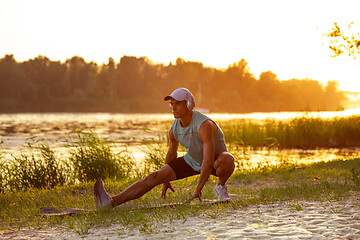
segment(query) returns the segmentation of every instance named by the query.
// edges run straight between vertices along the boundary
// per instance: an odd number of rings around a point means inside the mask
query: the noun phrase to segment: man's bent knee
[[[228,168],[232,166],[235,167],[235,162],[234,158],[232,154],[228,152],[222,152],[215,161],[214,164],[214,168],[216,169],[220,166],[224,166],[224,165]]]

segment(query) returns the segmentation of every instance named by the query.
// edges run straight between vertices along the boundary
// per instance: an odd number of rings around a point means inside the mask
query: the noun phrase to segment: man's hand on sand
[[[162,198],[165,199],[166,197],[167,190],[169,189],[173,192],[175,192],[175,190],[174,190],[169,182],[163,184],[162,193]]]

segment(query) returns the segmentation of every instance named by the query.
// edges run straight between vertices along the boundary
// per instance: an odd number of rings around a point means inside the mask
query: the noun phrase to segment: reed
[[[68,145],[71,149],[69,159],[73,167],[76,179],[83,182],[93,181],[99,179],[119,179],[129,177],[133,167],[133,162],[131,157],[126,150],[115,153],[111,150],[111,144],[107,141],[98,137],[95,133],[78,132],[76,138],[71,140],[72,144]]]
[[[59,185],[66,185],[78,182],[86,182],[93,181],[97,179],[118,179],[129,178],[133,176],[134,168],[135,163],[130,153],[126,150],[115,153],[111,147],[113,145],[104,139],[100,139],[96,134],[92,133],[78,132],[76,137],[68,140],[68,148],[70,155],[68,159],[60,158],[51,147],[40,139],[30,138],[26,148],[22,150],[20,154],[12,156],[10,160],[0,159],[0,192],[22,190],[32,188],[52,188]],[[1,153],[0,157],[4,156]]]
[[[155,140],[151,141],[145,141],[143,147],[142,146],[143,152],[147,155],[144,159],[143,166],[143,168],[140,174],[137,175],[140,177],[144,177],[150,173],[154,171],[159,170],[164,164],[165,159],[167,152],[167,145],[160,141],[156,141]]]
[[[62,185],[66,184],[70,177],[67,175],[69,166],[65,161],[58,159],[54,151],[46,144],[33,139],[28,145],[29,152],[23,152],[18,156],[13,155],[13,159],[9,161],[2,161],[2,168],[1,173],[2,177],[2,190],[15,190],[33,188],[31,187],[40,188],[51,188],[58,185]]]
[[[7,177],[6,172],[7,174],[7,168],[6,163],[2,160],[4,159],[0,159],[0,193],[5,191],[6,187],[6,183]]]
[[[5,182],[7,177],[6,176],[6,171],[7,167],[4,158],[5,153],[3,151],[2,146],[3,142],[1,140],[0,142],[0,193],[3,192],[4,192],[6,184]]]
[[[265,147],[270,145],[276,143],[279,148],[300,148],[304,149],[331,148],[356,147],[360,146],[360,135],[359,116],[327,119],[303,116],[288,120],[265,120],[261,121],[245,120],[235,120],[220,122],[221,127],[224,133],[227,143],[237,144],[241,143],[245,146],[258,147]]]
[[[93,181],[99,178],[106,179],[139,178],[146,176],[147,174],[160,168],[166,155],[167,147],[163,140],[148,142],[144,144],[144,151],[147,155],[143,164],[142,168],[135,167],[135,162],[131,154],[126,150],[115,153],[113,149],[114,145],[106,139],[102,139],[94,133],[77,132],[76,137],[68,139],[68,147],[70,154],[69,159],[60,159],[48,145],[37,140],[31,139],[26,152],[22,151],[20,155],[14,155],[12,161],[1,160],[0,181],[0,191],[15,190],[22,188],[36,187],[40,188],[66,184],[73,182],[84,182]],[[360,145],[360,130],[358,117],[336,118],[330,119],[312,118],[304,116],[288,120],[266,120],[262,121],[244,120],[234,120],[220,122],[230,151],[235,155],[237,169],[250,168],[247,149],[260,147],[275,148],[315,148],[338,147],[355,147]]]

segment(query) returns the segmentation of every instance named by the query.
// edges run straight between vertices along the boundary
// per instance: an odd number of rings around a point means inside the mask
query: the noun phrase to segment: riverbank
[[[343,149],[325,149],[335,154],[330,157],[312,154],[313,159],[308,161],[307,154],[319,151],[315,144],[312,150],[301,149],[295,150],[300,160],[283,149],[273,141],[265,147],[252,149],[243,145],[239,134],[227,142],[236,159],[236,169],[228,183],[229,193],[245,196],[235,200],[231,204],[210,206],[182,207],[174,209],[166,209],[127,211],[95,212],[93,193],[94,176],[90,175],[85,179],[79,177],[85,176],[83,171],[91,169],[88,165],[91,159],[108,160],[113,163],[116,174],[105,180],[105,187],[112,196],[117,194],[156,167],[154,163],[162,164],[166,148],[166,132],[172,121],[168,119],[150,121],[140,118],[139,122],[107,119],[98,120],[94,114],[94,119],[53,119],[46,122],[31,120],[20,123],[10,120],[2,125],[1,139],[5,154],[1,153],[0,157],[5,160],[14,160],[0,170],[0,238],[9,239],[108,239],[115,238],[146,239],[191,238],[195,239],[278,238],[305,238],[356,239],[359,234],[359,223],[360,161],[357,148],[350,149],[350,153],[340,154]],[[132,173],[119,176],[119,173],[127,173],[128,167],[118,171],[118,160],[127,163],[135,162],[131,153],[118,148],[122,144],[137,144],[147,148],[148,154],[144,158],[149,165],[144,171],[135,167]],[[166,198],[168,202],[185,201],[196,186],[197,176],[176,182],[172,185],[177,190]],[[89,209],[92,213],[65,217],[45,217],[38,211],[42,207],[54,207],[63,209],[71,207]],[[242,126],[239,122],[227,121],[221,122],[225,132],[240,133],[242,129],[249,130],[246,135],[258,138],[260,134],[252,128],[252,124],[233,130],[225,126]],[[131,204],[164,203],[160,197],[161,185]],[[203,190],[203,198],[214,199],[212,191],[217,179],[212,176]],[[340,121],[338,128],[348,125],[351,130],[359,125],[353,118],[347,125]],[[96,130],[101,139],[95,134],[80,134],[74,130],[88,131]],[[21,139],[23,144],[11,142],[10,139]],[[311,119],[299,119],[305,123],[312,123]],[[95,155],[83,156],[79,153],[94,153]],[[61,169],[55,166],[59,162],[64,164]],[[348,131],[349,136],[356,135],[354,131]],[[104,159],[101,153],[106,153],[109,159]],[[54,168],[59,172],[46,172]],[[50,176],[53,184],[46,180]],[[22,147],[30,142],[30,147]],[[304,131],[298,131],[301,137]]]

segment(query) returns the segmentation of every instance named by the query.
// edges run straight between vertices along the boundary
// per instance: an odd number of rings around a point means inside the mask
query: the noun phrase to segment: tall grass
[[[5,173],[6,165],[4,159],[5,152],[4,154],[2,147],[3,141],[0,141],[0,193],[3,192],[4,192],[5,186],[5,179],[6,181]]]
[[[11,161],[4,161],[2,152],[0,155],[0,191],[24,189],[33,187],[38,188],[51,188],[57,185],[62,185],[77,182],[90,182],[100,178],[105,179],[120,180],[124,178],[143,177],[149,173],[158,169],[162,166],[166,155],[167,145],[162,141],[146,142],[144,149],[146,156],[140,169],[131,155],[127,150],[114,152],[112,143],[104,139],[99,138],[95,133],[78,132],[76,136],[68,140],[68,148],[70,155],[68,159],[61,158],[45,143],[32,139],[28,147],[28,152],[23,151],[18,155],[13,155]],[[220,123],[230,150],[235,156],[237,169],[248,169],[250,165],[247,149],[252,147],[305,148],[338,147],[360,147],[360,129],[358,117],[336,118],[331,119],[309,118],[304,116],[288,120],[266,120],[262,121],[238,120],[224,121]]]
[[[134,162],[130,153],[126,150],[115,153],[111,148],[112,145],[104,139],[99,138],[96,134],[80,132],[76,137],[69,140],[68,148],[70,153],[69,159],[60,158],[48,144],[34,138],[31,138],[26,150],[17,155],[12,155],[11,160],[0,159],[0,192],[9,191],[23,190],[31,188],[52,188],[59,185],[64,185],[79,182],[86,182],[93,181],[100,178],[118,180],[131,176],[134,166]],[[4,154],[0,154],[1,159]]]
[[[7,180],[6,171],[7,167],[5,162],[4,161],[2,157],[3,156],[0,152],[0,193],[5,191],[6,185],[6,178]]]
[[[263,120],[265,121],[239,120],[225,121],[220,123],[222,129],[224,133],[227,143],[242,143],[246,146],[259,147],[269,146],[269,144],[276,142],[280,148],[299,148],[306,149],[327,148],[360,147],[360,135],[359,116],[327,119],[319,118],[311,118],[304,116],[288,120]]]
[[[14,190],[25,189],[32,187],[39,188],[51,188],[58,185],[63,185],[67,182],[69,178],[68,174],[69,166],[66,162],[57,158],[54,151],[46,144],[33,141],[35,145],[29,144],[30,152],[23,152],[18,156],[13,156],[13,159],[7,162],[3,161],[1,174],[2,176],[2,186],[3,190],[8,189]]]
[[[76,146],[71,150],[69,159],[73,166],[76,178],[81,182],[93,181],[97,179],[121,179],[129,176],[133,167],[133,163],[131,160],[131,156],[125,151],[121,151],[118,153],[114,153],[111,149],[111,145],[105,140],[100,138],[94,133],[86,133],[82,132],[77,134],[76,142]]]
[[[140,178],[145,176],[143,175],[147,175],[152,172],[160,169],[164,164],[165,159],[167,152],[167,144],[163,143],[159,141],[146,141],[143,150],[146,155],[144,159],[143,170],[142,168],[141,174],[138,174]]]

